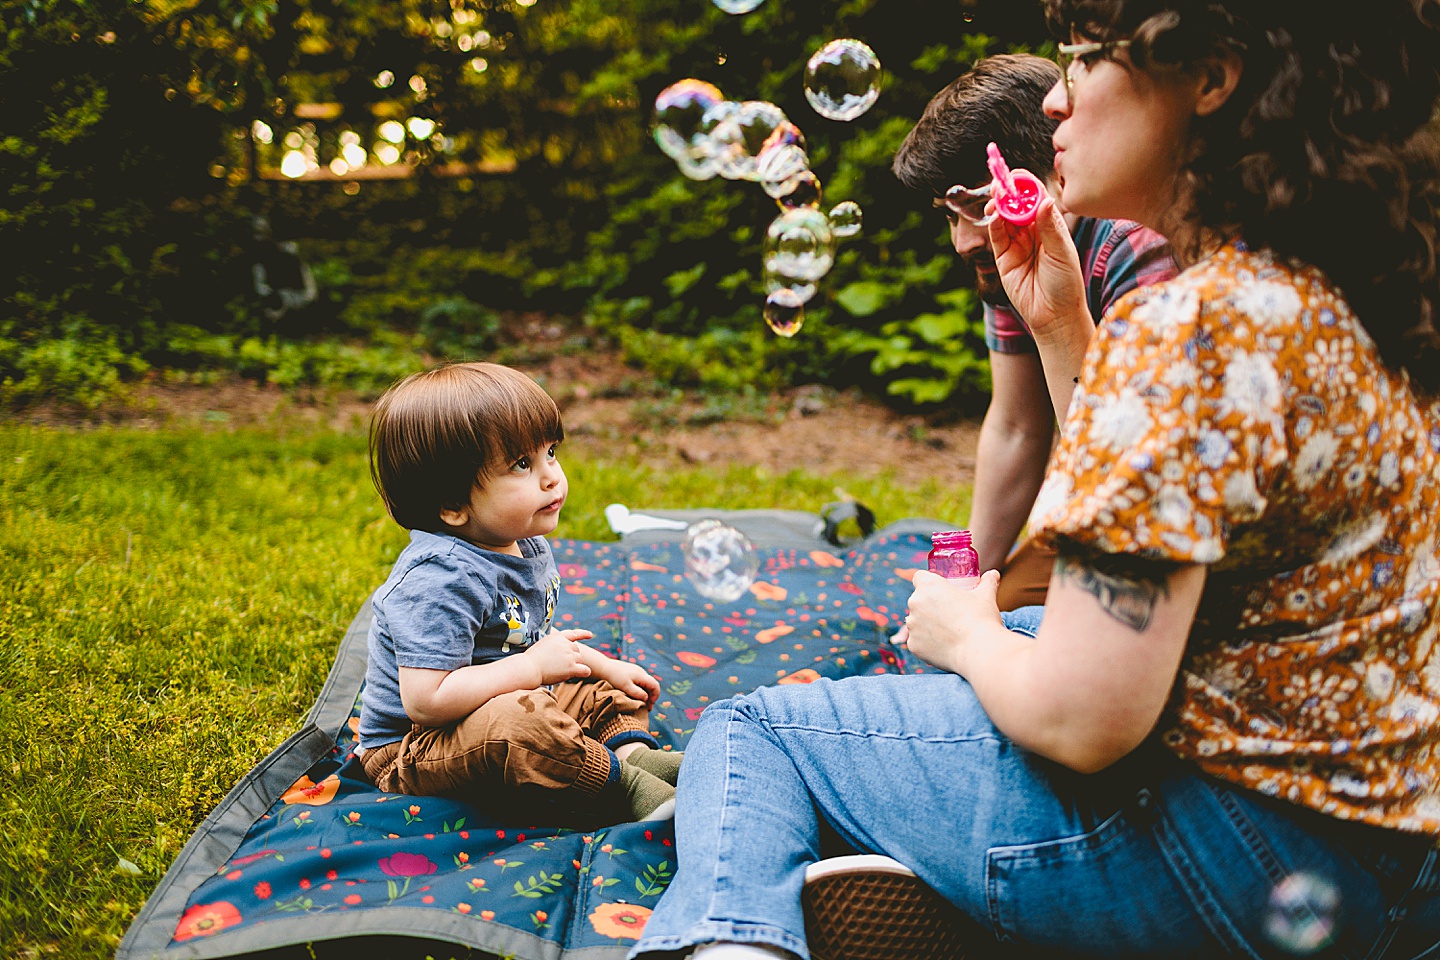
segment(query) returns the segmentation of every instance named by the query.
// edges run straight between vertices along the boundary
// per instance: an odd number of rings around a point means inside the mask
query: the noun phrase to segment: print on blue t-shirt
[[[411,543],[402,551],[390,574],[371,601],[374,615],[368,638],[368,661],[359,728],[361,746],[368,750],[401,739],[413,726],[400,699],[398,676],[399,667],[452,671],[468,665],[488,663],[521,651],[547,633],[558,602],[560,582],[549,543],[540,537],[517,541],[523,555],[518,557],[482,549],[450,535],[411,531]]]

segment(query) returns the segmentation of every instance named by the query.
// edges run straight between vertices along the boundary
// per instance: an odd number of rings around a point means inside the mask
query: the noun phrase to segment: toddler
[[[374,599],[357,750],[367,776],[385,792],[450,796],[494,809],[519,808],[542,794],[575,811],[625,811],[636,820],[664,817],[672,808],[681,753],[663,752],[648,730],[648,709],[659,695],[659,682],[638,665],[607,657],[584,644],[591,631],[551,629],[561,585],[546,535],[556,528],[568,486],[555,452],[565,433],[556,403],[531,378],[508,368],[490,363],[459,363],[412,375],[391,388],[376,405],[370,433],[371,474],[391,516],[412,535]]]

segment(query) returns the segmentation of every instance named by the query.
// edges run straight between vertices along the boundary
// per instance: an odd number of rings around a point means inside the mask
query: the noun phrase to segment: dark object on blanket
[[[186,845],[127,933],[116,958],[388,956],[465,957],[468,949],[526,960],[620,960],[633,944],[676,870],[672,823],[620,823],[591,830],[561,829],[540,808],[528,811],[523,822],[450,799],[382,793],[363,778],[353,753],[370,612],[367,602],[345,636],[329,677],[305,725],[238,783]],[[710,602],[696,593],[685,578],[679,540],[684,530],[608,543],[556,541],[553,548],[564,586],[555,624],[593,628],[597,649],[642,665],[661,681],[662,694],[650,722],[661,744],[682,750],[707,704],[771,683],[801,683],[876,673],[922,672],[888,641],[902,618],[912,571],[924,566],[935,521],[905,521],[844,549],[825,542],[821,517],[792,511],[692,511],[734,523],[761,547],[761,573],[749,591],[733,604]]]

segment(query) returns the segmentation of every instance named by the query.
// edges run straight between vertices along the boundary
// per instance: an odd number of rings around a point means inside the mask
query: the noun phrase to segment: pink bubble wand
[[[988,167],[992,175],[992,193],[998,215],[1010,223],[1022,227],[1031,225],[1035,220],[1041,200],[1044,195],[1044,187],[1040,180],[1026,170],[1010,170],[997,145],[993,141],[987,145]]]

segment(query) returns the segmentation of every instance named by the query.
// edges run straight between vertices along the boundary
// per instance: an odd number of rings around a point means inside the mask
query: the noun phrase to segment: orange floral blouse
[[[1433,652],[1440,629],[1440,403],[1418,399],[1404,375],[1384,367],[1371,340],[1336,289],[1314,268],[1289,265],[1236,243],[1166,283],[1138,289],[1121,301],[1099,328],[1029,525],[1039,540],[1067,538],[1100,550],[1209,566],[1208,576],[1179,676],[1160,728],[1166,745],[1214,776],[1336,816],[1414,832],[1440,835],[1440,655]]]

